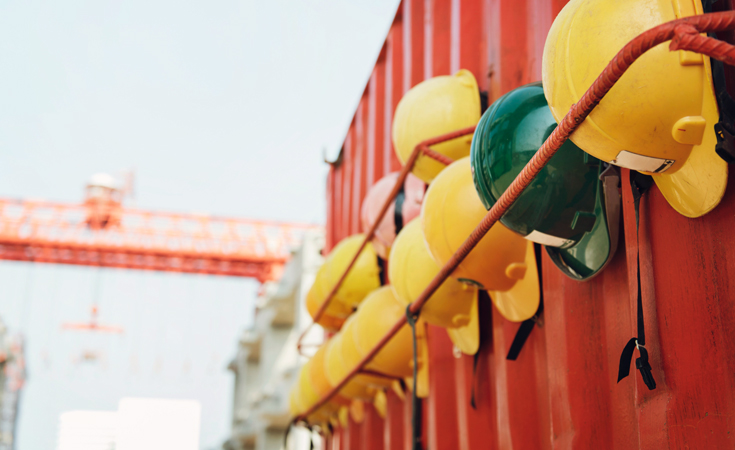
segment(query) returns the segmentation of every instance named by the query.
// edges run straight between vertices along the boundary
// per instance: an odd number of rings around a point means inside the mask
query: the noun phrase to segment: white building
[[[200,433],[201,407],[198,401],[142,398],[123,398],[119,403],[117,411],[72,411],[63,413],[60,417],[57,450],[199,450],[200,446],[199,437]]]
[[[323,262],[321,251],[324,245],[324,235],[322,231],[314,231],[306,234],[301,247],[295,251],[292,258],[286,266],[281,281],[265,284],[257,303],[254,325],[243,332],[239,342],[238,351],[229,368],[235,375],[232,427],[232,436],[222,445],[225,450],[281,450],[284,445],[284,435],[289,423],[288,395],[302,365],[307,359],[298,355],[296,345],[299,336],[312,321],[306,309],[304,299],[315,278],[316,272]],[[308,450],[310,437],[308,431],[294,428],[290,434],[288,450]],[[320,343],[324,334],[320,327],[313,326],[304,342],[308,348],[309,342]]]
[[[18,406],[25,381],[25,368],[24,349],[22,336],[10,337],[6,327],[0,318],[0,450],[12,450],[16,449],[15,442]]]
[[[114,411],[71,411],[61,414],[59,422],[59,430],[57,442],[57,450],[116,450],[118,413]]]

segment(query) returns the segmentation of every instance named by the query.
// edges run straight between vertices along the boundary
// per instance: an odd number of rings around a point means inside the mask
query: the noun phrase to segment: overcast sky
[[[325,221],[324,185],[327,168],[321,157],[325,148],[331,155],[339,148],[396,9],[399,0],[231,0],[200,2],[148,0],[106,1],[0,1],[0,196],[80,202],[84,183],[92,173],[135,169],[135,205],[141,208],[320,223]],[[202,448],[219,448],[229,428],[232,377],[224,368],[234,353],[237,335],[251,322],[256,283],[248,280],[0,262],[0,316],[14,332],[22,328],[26,335],[30,378],[24,394],[17,450],[53,450],[60,412],[77,409],[115,409],[121,396],[151,396],[198,399],[203,403]],[[126,327],[124,336],[86,335],[60,331],[61,322],[87,320],[96,277],[100,277],[101,321]],[[80,354],[87,349],[101,355],[97,363],[77,363]]]

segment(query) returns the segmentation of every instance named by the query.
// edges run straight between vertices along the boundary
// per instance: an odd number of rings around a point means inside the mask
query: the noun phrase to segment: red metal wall
[[[701,219],[687,219],[674,212],[655,188],[642,200],[640,240],[642,283],[649,351],[658,389],[649,392],[635,370],[623,382],[616,383],[618,357],[627,340],[635,334],[636,234],[630,187],[623,181],[624,235],[615,258],[601,275],[586,283],[567,279],[545,256],[543,261],[544,325],[535,329],[517,361],[504,360],[518,325],[505,321],[487,304],[481,312],[484,336],[477,371],[474,378],[472,357],[453,357],[452,346],[443,329],[430,328],[430,397],[425,402],[425,431],[429,449],[634,449],[687,448],[718,449],[735,448],[735,280],[735,227],[735,195],[730,187],[720,207]],[[492,100],[518,86],[539,79],[544,40],[554,17],[566,2],[561,0],[403,0],[346,137],[341,162],[332,166],[328,178],[328,249],[344,237],[360,232],[359,207],[368,187],[386,173],[400,168],[390,143],[391,115],[400,98],[410,87],[427,78],[466,68],[473,72]],[[410,450],[410,404],[389,393],[388,415],[384,420],[368,405],[366,421],[337,431],[326,446],[335,450]],[[473,384],[478,408],[469,406]]]

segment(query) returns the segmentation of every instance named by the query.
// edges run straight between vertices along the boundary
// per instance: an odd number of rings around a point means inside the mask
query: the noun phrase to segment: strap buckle
[[[715,148],[716,153],[725,161],[730,164],[735,163],[735,132],[731,131],[729,126],[724,122],[720,121],[714,125],[714,128],[717,140]]]
[[[415,313],[411,312],[411,304],[408,304],[405,311],[408,325],[412,328],[415,328],[415,326],[418,320],[420,312]]]
[[[639,352],[640,356],[636,360],[635,364],[637,369],[641,374],[643,380],[649,390],[654,390],[656,387],[656,383],[652,373],[652,368],[649,362],[648,353],[644,346],[638,344],[636,339],[636,346]]]

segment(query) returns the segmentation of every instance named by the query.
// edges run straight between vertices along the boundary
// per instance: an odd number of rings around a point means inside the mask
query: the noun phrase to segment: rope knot
[[[699,35],[699,31],[692,25],[688,23],[680,23],[674,27],[674,35],[669,46],[670,51],[680,50],[695,39]]]

